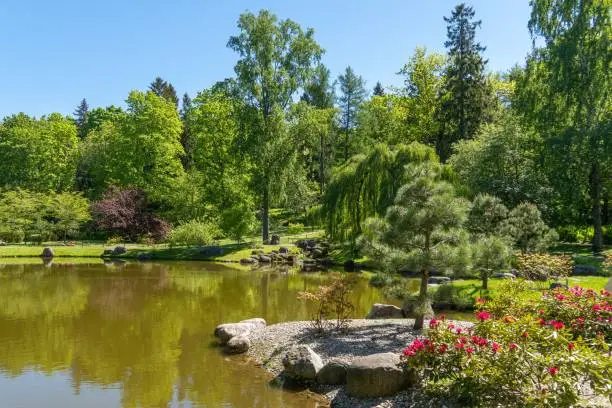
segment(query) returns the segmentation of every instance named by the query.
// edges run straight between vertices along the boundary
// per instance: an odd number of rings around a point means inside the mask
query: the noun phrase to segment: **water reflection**
[[[278,407],[317,407],[316,400],[303,393],[282,392],[268,385],[270,376],[241,357],[226,357],[211,345],[213,328],[219,323],[261,316],[271,323],[309,318],[311,311],[308,305],[295,299],[298,291],[314,289],[330,277],[326,274],[301,274],[272,269],[253,272],[205,263],[82,264],[76,265],[54,263],[50,265],[4,265],[0,272],[0,392],[10,401],[19,401],[20,406],[89,406],[92,399],[102,406],[145,407],[185,406]],[[361,280],[353,296],[356,317],[365,315],[372,304],[381,300],[379,292]],[[21,396],[17,395],[26,383],[32,385],[39,391]],[[58,396],[63,385],[70,396]],[[42,379],[32,379],[36,373],[48,374]]]

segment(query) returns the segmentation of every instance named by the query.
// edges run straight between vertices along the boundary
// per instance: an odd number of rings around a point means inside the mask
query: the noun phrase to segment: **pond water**
[[[270,384],[271,377],[244,357],[223,355],[213,344],[213,331],[216,324],[263,316],[269,323],[307,319],[311,314],[308,305],[296,299],[298,291],[313,290],[331,277],[327,273],[302,274],[274,269],[250,271],[212,263],[178,262],[171,263],[83,264],[10,264],[0,260],[0,405],[4,407],[225,407],[323,407],[321,397],[306,391],[280,389]],[[360,278],[353,295],[356,318],[365,316],[373,303],[384,301],[379,291],[368,286],[367,280]]]

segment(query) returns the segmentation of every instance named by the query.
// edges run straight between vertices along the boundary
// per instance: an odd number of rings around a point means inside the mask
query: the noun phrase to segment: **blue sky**
[[[131,89],[145,89],[156,76],[169,80],[180,94],[187,92],[193,95],[217,81],[232,76],[237,56],[226,47],[227,39],[236,32],[236,20],[241,12],[267,8],[282,18],[291,18],[303,26],[315,28],[317,42],[326,50],[323,60],[335,77],[348,65],[365,78],[370,89],[379,80],[386,86],[399,84],[401,80],[396,74],[418,45],[425,45],[429,50],[443,52],[446,30],[443,16],[448,16],[458,1],[438,0],[312,0],[308,1],[270,0],[249,1],[237,0],[214,1],[204,0],[0,0],[0,117],[21,111],[37,116],[53,112],[71,114],[81,99],[86,98],[91,106],[121,105]],[[506,70],[516,63],[522,63],[531,46],[527,25],[530,11],[527,0],[481,0],[470,2],[483,24],[476,37],[485,46],[490,70]]]

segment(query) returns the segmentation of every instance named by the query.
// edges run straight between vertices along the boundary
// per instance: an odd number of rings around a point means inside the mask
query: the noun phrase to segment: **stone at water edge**
[[[244,353],[248,351],[251,345],[251,343],[248,337],[247,333],[235,336],[230,339],[225,346],[225,351],[229,354],[240,354]]]
[[[320,356],[313,351],[310,347],[303,345],[298,345],[291,348],[282,359],[282,362],[286,373],[295,377],[308,380],[315,380],[318,372],[323,368],[323,363]]]
[[[127,248],[124,246],[116,246],[113,251],[113,255],[122,255],[126,253],[127,253]]]
[[[54,256],[54,252],[52,248],[50,247],[45,247],[42,252],[41,255],[42,258],[53,258]]]
[[[252,319],[248,319],[240,321],[239,323],[243,324],[249,324],[253,326],[253,328],[262,328],[267,326],[267,322],[262,318],[250,318]]]
[[[415,382],[413,376],[406,372],[399,366],[400,358],[398,354],[390,353],[380,353],[354,359],[352,363],[347,370],[347,383],[346,390],[348,395],[356,397],[379,397],[392,395],[406,388]]]
[[[263,263],[270,263],[271,261],[271,257],[264,255],[259,255],[258,260]]]
[[[608,281],[605,286],[605,290],[609,292],[612,292],[612,276]]]
[[[321,384],[331,385],[335,385],[344,384],[346,381],[346,379],[348,364],[342,361],[338,360],[331,360],[321,368],[316,377],[317,382]]]
[[[279,249],[279,253],[282,254],[287,254],[289,252],[287,247],[280,247]]]
[[[392,305],[385,304],[381,304],[376,303],[372,307],[371,311],[369,313],[366,317],[366,319],[376,319],[399,318],[403,318],[404,316],[403,312],[399,307]]]
[[[279,235],[273,234],[271,237],[270,241],[270,245],[279,245],[280,243],[280,237]]]
[[[225,345],[234,337],[242,335],[248,335],[253,330],[267,326],[266,325],[266,321],[261,318],[254,318],[241,321],[237,323],[228,323],[219,325],[214,329],[214,334],[219,340],[221,344]]]

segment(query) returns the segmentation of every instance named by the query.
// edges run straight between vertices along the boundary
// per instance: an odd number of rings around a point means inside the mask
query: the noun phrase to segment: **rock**
[[[404,314],[400,308],[396,306],[387,304],[377,304],[379,303],[373,305],[369,313],[366,317],[366,319],[375,319],[398,318],[403,318]]]
[[[609,292],[612,292],[612,276],[608,281],[605,286],[605,290]]]
[[[7,243],[3,241],[0,241],[0,246],[7,246]]]
[[[103,252],[103,256],[109,256],[113,254],[113,250],[111,249],[105,249]]]
[[[242,258],[241,260],[240,258],[240,263],[243,264],[253,264],[257,262],[257,260],[253,258]]]
[[[272,260],[271,257],[264,255],[259,255],[259,259],[258,257],[259,262],[266,263],[271,263]]]
[[[52,248],[50,247],[45,247],[42,252],[41,255],[42,258],[50,258],[54,257],[54,252]]]
[[[318,259],[323,257],[324,256],[323,252],[320,248],[316,248],[311,252],[311,256],[315,259]]]
[[[251,345],[250,341],[247,334],[242,334],[233,337],[229,340],[225,346],[225,351],[229,354],[239,354],[244,353],[248,351]]]
[[[273,234],[271,237],[270,241],[270,245],[279,245],[280,243],[280,236],[276,234]]]
[[[286,373],[295,377],[308,380],[315,380],[318,372],[323,368],[323,363],[319,355],[314,352],[310,347],[303,345],[298,345],[291,348],[283,358],[282,362]]]
[[[265,320],[260,318],[255,318],[241,321],[237,323],[229,323],[218,325],[215,329],[214,334],[219,340],[221,344],[226,344],[234,337],[242,335],[248,335],[252,330],[266,326]]]
[[[344,384],[346,381],[346,376],[348,365],[347,363],[337,360],[331,360],[321,368],[321,370],[317,373],[316,378],[317,382],[321,384],[335,385]]]
[[[356,397],[379,397],[392,395],[406,388],[410,385],[414,383],[414,378],[406,372],[399,366],[400,358],[398,354],[390,353],[380,353],[367,356],[355,358],[347,370],[347,382],[346,391],[348,395]]]
[[[251,318],[253,319],[248,319],[240,321],[239,323],[250,324],[255,328],[262,328],[267,326],[267,322],[262,318]]]
[[[560,282],[552,282],[549,287],[550,290],[561,289],[569,290],[568,289],[568,285],[564,284]]]
[[[516,277],[514,274],[510,273],[497,273],[491,276],[494,278],[505,279],[515,279]]]
[[[595,266],[591,265],[574,265],[572,271],[572,275],[593,275],[597,274],[598,270],[599,269]]]
[[[441,276],[433,276],[428,278],[428,284],[443,284],[451,282],[449,277]]]
[[[128,252],[125,246],[117,246],[113,249],[113,253],[111,253],[115,256],[122,255]]]
[[[211,257],[222,256],[223,254],[223,250],[221,247],[214,245],[210,246],[204,246],[199,249],[200,256],[201,255],[207,257]]]
[[[279,253],[282,254],[288,254],[289,251],[287,247],[280,247],[279,249]]]

